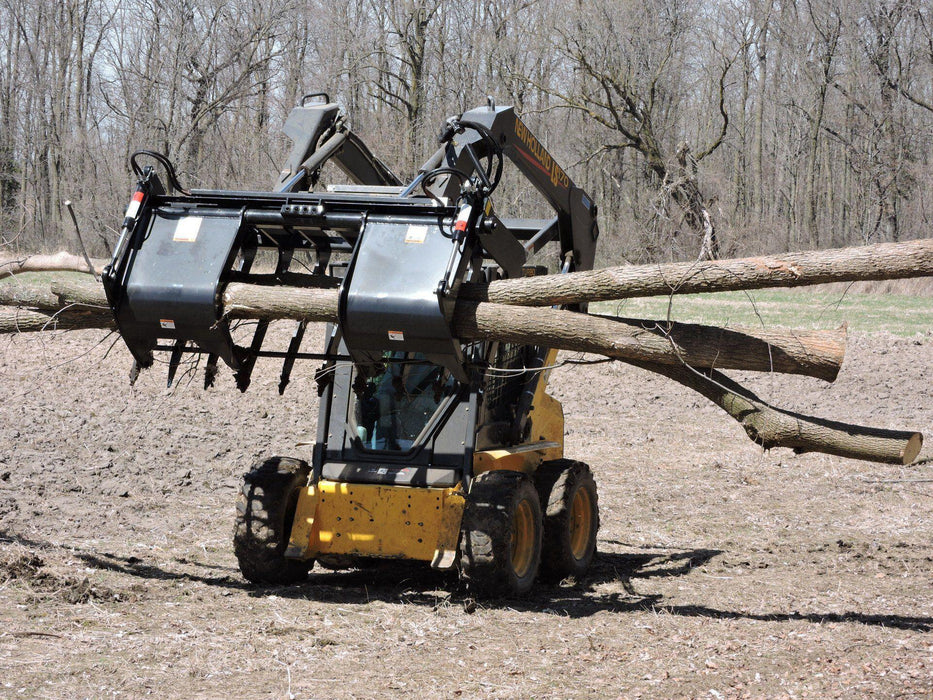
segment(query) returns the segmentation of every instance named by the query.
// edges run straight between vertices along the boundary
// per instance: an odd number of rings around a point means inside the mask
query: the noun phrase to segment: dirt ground
[[[308,456],[295,440],[314,433],[317,400],[310,362],[299,366],[284,397],[277,396],[278,363],[259,364],[249,393],[239,394],[227,372],[214,390],[202,391],[200,375],[166,391],[164,366],[147,372],[132,389],[127,381],[129,354],[100,331],[0,338],[0,697],[501,698],[676,697],[721,698],[932,697],[933,686],[933,449],[925,446],[919,466],[899,467],[758,449],[726,414],[681,387],[621,364],[567,367],[553,373],[553,394],[563,401],[567,422],[567,455],[591,463],[599,483],[602,518],[598,559],[587,579],[540,587],[528,599],[473,604],[453,576],[393,563],[365,572],[314,571],[306,585],[271,588],[250,587],[239,575],[231,546],[233,504],[241,476],[255,460],[273,454]],[[832,387],[811,379],[747,375],[740,378],[778,405],[831,418],[933,434],[933,332],[913,339],[853,334],[845,368]]]

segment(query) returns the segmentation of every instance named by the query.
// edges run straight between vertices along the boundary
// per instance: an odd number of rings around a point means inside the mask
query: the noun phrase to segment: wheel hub
[[[533,564],[535,547],[535,524],[533,508],[528,501],[522,500],[517,506],[513,515],[511,538],[511,562],[513,570],[517,576],[523,577],[528,574]]]
[[[589,544],[593,516],[590,495],[586,489],[581,488],[576,491],[572,502],[569,521],[570,533],[570,547],[573,557],[578,560],[582,560],[586,555]]]

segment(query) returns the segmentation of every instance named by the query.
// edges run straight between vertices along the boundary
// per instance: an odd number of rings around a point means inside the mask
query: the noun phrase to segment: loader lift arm
[[[525,249],[530,254],[535,253],[552,240],[560,240],[562,266],[569,260],[569,267],[563,271],[592,270],[598,234],[597,207],[583,190],[576,185],[510,106],[498,107],[490,100],[488,105],[471,110],[449,121],[442,136],[443,146],[420,168],[416,183],[424,183],[439,169],[450,169],[471,174],[476,171],[477,161],[491,156],[497,151],[511,161],[556,212],[556,217],[545,224],[526,242]],[[448,176],[431,189],[440,196],[455,197],[458,185],[457,179]]]
[[[282,130],[293,140],[293,148],[286,162],[286,168],[280,174],[277,188],[278,192],[295,192],[312,190],[317,183],[321,168],[331,158],[344,173],[358,185],[373,186],[402,187],[401,181],[384,163],[374,156],[366,145],[349,127],[337,104],[330,101],[326,93],[313,93],[302,98],[300,106],[292,110]]]

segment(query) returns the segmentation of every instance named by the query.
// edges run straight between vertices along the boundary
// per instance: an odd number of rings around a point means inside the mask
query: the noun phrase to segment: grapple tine
[[[298,325],[290,342],[284,362],[280,378],[278,389],[280,395],[284,394],[284,391],[290,380],[290,376],[298,350],[302,342],[307,324],[301,321]]]
[[[167,381],[167,387],[170,388],[174,380],[186,343],[184,340],[178,340],[175,344],[170,357]]]
[[[204,388],[205,390],[214,386],[217,373],[217,365],[218,357],[215,353],[211,353],[208,355],[204,377]]]

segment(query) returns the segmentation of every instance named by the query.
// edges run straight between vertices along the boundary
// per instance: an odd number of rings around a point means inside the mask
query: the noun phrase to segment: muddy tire
[[[551,581],[558,581],[570,576],[579,577],[586,573],[595,555],[599,518],[597,488],[589,466],[581,462],[561,459],[543,463],[535,475],[535,481],[541,502],[544,507],[544,527],[541,577]]]
[[[529,592],[535,581],[541,561],[543,529],[541,508],[537,492],[530,478],[517,472],[494,471],[481,474],[473,480],[464,513],[461,541],[461,570],[471,593],[486,597],[520,596]]]
[[[307,484],[310,468],[306,462],[292,458],[274,457],[258,464],[244,476],[244,482],[236,503],[236,518],[233,541],[235,554],[242,574],[250,582],[260,584],[288,584],[305,580],[314,560],[301,561],[285,558],[284,553],[288,544],[300,490]]]

